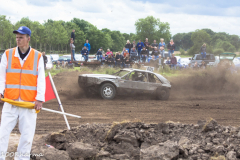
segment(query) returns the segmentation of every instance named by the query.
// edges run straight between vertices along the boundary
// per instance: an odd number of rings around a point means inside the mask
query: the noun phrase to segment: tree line
[[[221,52],[234,52],[239,50],[240,44],[240,39],[238,35],[230,35],[224,32],[215,32],[210,29],[202,29],[187,33],[178,33],[172,36],[170,32],[170,26],[168,22],[161,22],[159,18],[151,16],[139,19],[135,23],[136,33],[121,33],[120,31],[112,30],[106,28],[100,29],[83,19],[75,18],[69,21],[63,21],[61,20],[57,21],[49,19],[40,24],[38,21],[31,21],[28,17],[24,17],[19,21],[14,24],[4,15],[0,15],[0,49],[7,49],[16,46],[15,35],[11,32],[17,29],[21,26],[26,26],[31,29],[32,33],[30,44],[32,47],[41,51],[63,53],[70,53],[70,49],[69,44],[72,30],[75,29],[75,40],[76,52],[80,52],[84,44],[86,39],[88,39],[91,46],[91,53],[96,53],[101,46],[106,51],[108,48],[113,51],[121,51],[125,45],[127,40],[138,42],[140,38],[143,42],[147,37],[151,44],[155,39],[158,43],[162,37],[167,44],[173,37],[177,51],[181,49],[187,51],[189,55],[199,53],[201,45],[206,42],[207,46],[207,52],[217,54]]]
[[[105,28],[100,30],[95,26],[88,22],[82,19],[74,18],[70,21],[65,22],[61,20],[57,21],[49,19],[42,24],[37,21],[32,21],[27,17],[22,18],[22,19],[14,24],[4,15],[0,15],[0,49],[4,49],[9,48],[16,46],[15,35],[11,32],[17,29],[21,26],[26,26],[31,29],[32,33],[30,44],[32,47],[41,51],[53,52],[62,53],[70,52],[69,44],[72,30],[75,29],[75,40],[76,52],[80,52],[84,44],[86,39],[88,39],[91,45],[91,49],[92,53],[96,53],[101,46],[105,50],[110,49],[113,51],[120,51],[125,45],[127,40],[133,41],[134,40],[138,41],[140,39],[144,40],[145,38],[149,38],[150,42],[154,39],[159,39],[160,36],[168,40],[170,39],[171,35],[169,30],[170,28],[168,23],[160,22],[160,20],[155,18],[152,16],[137,20],[135,24],[137,32],[136,34],[132,33],[122,33],[119,31],[112,30]]]
[[[215,32],[210,29],[200,29],[202,30],[197,30],[193,32],[185,33],[178,33],[173,36],[173,39],[178,50],[182,49],[188,52],[189,56],[190,55],[196,54],[200,52],[200,48],[205,42],[207,45],[207,53],[213,53],[217,55],[217,54],[225,52],[234,52],[239,51],[240,47],[240,39],[238,35],[230,35],[224,32]]]

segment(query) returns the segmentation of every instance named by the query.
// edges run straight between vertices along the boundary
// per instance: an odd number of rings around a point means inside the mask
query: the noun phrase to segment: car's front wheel
[[[168,100],[170,95],[170,89],[166,87],[160,87],[162,88],[158,88],[156,92],[156,96],[158,100]]]
[[[113,85],[110,83],[107,83],[103,84],[100,88],[100,93],[103,99],[105,99],[110,100],[114,98],[116,94],[116,90],[114,86],[115,85]]]

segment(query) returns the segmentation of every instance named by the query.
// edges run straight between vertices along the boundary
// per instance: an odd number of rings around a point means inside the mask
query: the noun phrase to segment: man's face
[[[154,43],[156,43],[156,40],[154,40]]]
[[[86,40],[86,43],[88,43],[88,40]]]
[[[86,49],[86,46],[83,48]]]
[[[45,52],[42,52],[42,55],[45,56]]]
[[[141,43],[141,40],[139,40],[139,43]]]
[[[148,39],[146,37],[146,42],[148,42]]]
[[[19,47],[23,47],[28,45],[30,40],[30,37],[27,37],[27,35],[25,35],[18,33],[17,35],[16,33],[16,38],[17,46]]]
[[[133,48],[133,52],[135,49],[136,48]]]
[[[143,50],[146,50],[146,48],[143,48]]]
[[[75,30],[72,31],[75,32]]]
[[[172,58],[173,57],[176,55],[172,54]]]

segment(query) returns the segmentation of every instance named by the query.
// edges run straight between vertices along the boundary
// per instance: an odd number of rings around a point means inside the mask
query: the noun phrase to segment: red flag
[[[46,102],[52,99],[55,99],[56,97],[54,92],[50,81],[49,76],[47,76],[45,80],[46,80],[46,85],[45,98],[45,102]]]

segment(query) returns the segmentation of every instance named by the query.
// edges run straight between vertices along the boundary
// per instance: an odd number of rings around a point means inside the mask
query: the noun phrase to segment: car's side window
[[[157,76],[153,74],[149,73],[148,76],[150,84],[151,83],[161,83],[161,82]]]
[[[129,80],[133,81],[146,82],[147,82],[147,73],[146,72],[142,72],[134,71],[135,72],[131,72],[129,76]]]
[[[130,77],[132,72],[130,73],[120,79],[126,80],[130,80],[129,77]]]

